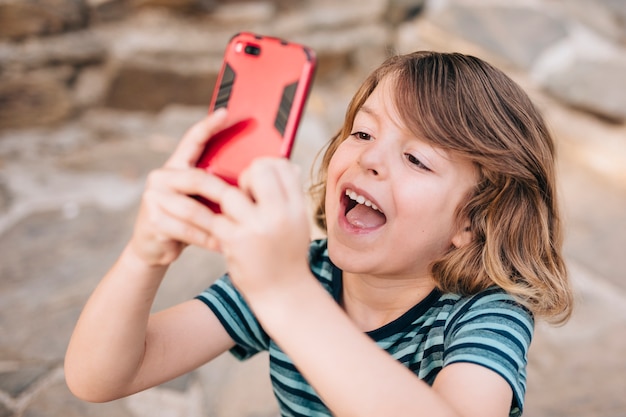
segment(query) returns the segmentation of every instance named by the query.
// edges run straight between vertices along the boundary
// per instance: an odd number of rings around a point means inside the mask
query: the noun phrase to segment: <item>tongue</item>
[[[346,214],[346,218],[351,225],[361,228],[374,228],[383,225],[386,221],[384,214],[377,210],[375,210],[362,204],[358,204]]]

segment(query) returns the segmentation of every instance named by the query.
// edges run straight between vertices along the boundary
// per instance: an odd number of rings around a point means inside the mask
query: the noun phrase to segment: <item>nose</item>
[[[375,140],[370,142],[362,149],[357,161],[361,168],[371,174],[378,177],[385,177],[388,171],[388,155],[389,151],[388,146],[386,146],[379,140]]]

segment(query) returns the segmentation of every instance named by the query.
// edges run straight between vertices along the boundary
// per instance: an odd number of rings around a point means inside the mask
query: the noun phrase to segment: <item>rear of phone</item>
[[[315,54],[311,49],[299,44],[285,41],[278,38],[247,33],[240,33],[233,37],[227,47],[210,106],[211,112],[223,107],[228,108],[229,120],[237,122],[229,128],[211,137],[203,154],[196,165],[218,176],[235,186],[240,173],[256,158],[266,156],[289,157],[314,74],[316,62]],[[203,199],[199,199],[217,211],[217,206]]]

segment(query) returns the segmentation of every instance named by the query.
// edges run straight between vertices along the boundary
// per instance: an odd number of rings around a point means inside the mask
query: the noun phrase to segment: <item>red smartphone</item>
[[[228,109],[229,119],[236,121],[234,125],[212,136],[196,165],[222,178],[235,186],[240,173],[256,158],[264,156],[289,157],[299,123],[312,83],[316,66],[316,56],[313,50],[305,46],[273,37],[244,32],[236,34],[228,43],[221,68],[212,97],[209,113],[223,107]],[[196,197],[215,211],[219,212],[217,205],[201,197]]]

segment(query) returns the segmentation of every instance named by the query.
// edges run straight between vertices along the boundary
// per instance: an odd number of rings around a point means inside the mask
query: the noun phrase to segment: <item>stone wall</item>
[[[0,128],[12,128],[60,122],[76,116],[93,106],[128,110],[157,111],[169,104],[207,105],[226,42],[234,33],[245,29],[306,42],[318,50],[321,58],[319,76],[323,77],[330,72],[345,69],[355,50],[384,50],[390,42],[390,32],[383,23],[388,2],[376,0],[356,7],[354,2],[316,6],[312,2],[298,1],[285,5],[278,1],[252,2],[231,1],[217,2],[194,0],[151,0],[133,1],[111,0],[7,0],[0,2]]]
[[[433,18],[441,26],[472,42],[481,45],[490,52],[510,62],[520,69],[529,73],[546,91],[565,102],[613,120],[626,120],[626,3],[622,0],[562,0],[518,1],[459,1],[442,8]]]
[[[613,121],[623,121],[626,117],[626,3],[620,0],[428,0],[260,1],[204,0],[0,0],[0,130],[57,124],[74,118],[93,108],[156,112],[170,104],[207,105],[226,41],[237,31],[249,30],[302,42],[316,49],[320,57],[318,80],[331,80],[348,71],[366,72],[392,51],[416,49],[431,35],[427,48],[437,44],[429,28],[436,28],[470,43],[500,63],[527,73],[547,92],[560,100]]]

